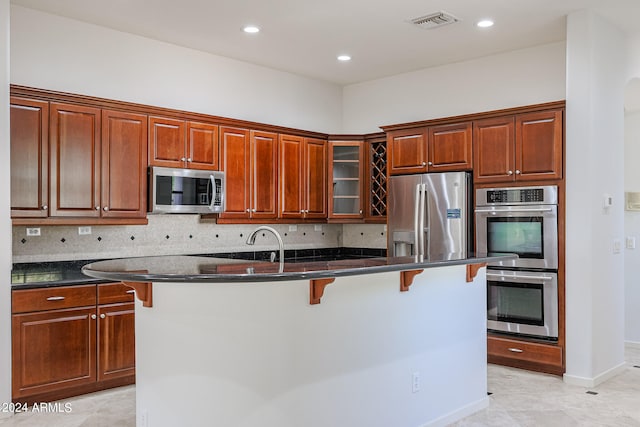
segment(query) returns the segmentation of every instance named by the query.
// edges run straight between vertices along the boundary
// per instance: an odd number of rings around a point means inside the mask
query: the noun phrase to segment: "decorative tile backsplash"
[[[79,228],[87,229],[87,227],[67,226],[40,226],[40,236],[27,236],[26,226],[13,226],[13,263],[96,259],[161,255],[169,255],[270,250],[277,248],[276,238],[269,233],[259,233],[254,246],[246,245],[247,236],[259,225],[226,225],[201,222],[199,215],[148,215],[148,225],[114,226],[90,226],[91,234],[79,234]],[[386,233],[383,225],[371,224],[273,224],[274,228],[280,233],[287,249],[307,249],[333,247],[355,247],[386,248]]]

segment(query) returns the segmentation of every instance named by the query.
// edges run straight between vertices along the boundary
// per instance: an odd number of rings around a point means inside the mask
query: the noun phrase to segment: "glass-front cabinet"
[[[329,176],[331,181],[329,187],[329,219],[356,219],[361,220],[363,216],[363,187],[364,141],[330,141],[329,146]]]

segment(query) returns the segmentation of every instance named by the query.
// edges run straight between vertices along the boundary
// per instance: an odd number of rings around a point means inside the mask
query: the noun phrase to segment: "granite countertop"
[[[394,271],[401,271],[470,264],[487,263],[511,259],[518,256],[511,254],[504,254],[463,256],[458,254],[446,254],[425,260],[414,257],[385,257],[321,261],[272,263],[265,261],[251,261],[236,259],[194,256],[166,256],[133,258],[94,262],[83,267],[82,271],[91,277],[116,281],[149,282],[187,282],[191,283],[240,282],[259,282],[316,279],[369,274]]]
[[[19,263],[13,264],[11,276],[11,283],[12,289],[20,289],[39,288],[110,282],[114,280],[99,279],[83,274],[81,270],[84,265],[102,260],[87,260]],[[318,249],[286,250],[286,261],[293,263],[342,259],[374,257],[385,256],[386,249],[356,248],[320,248]],[[252,252],[237,252],[196,255],[202,257],[211,257],[253,261],[268,260],[272,251],[254,251]]]

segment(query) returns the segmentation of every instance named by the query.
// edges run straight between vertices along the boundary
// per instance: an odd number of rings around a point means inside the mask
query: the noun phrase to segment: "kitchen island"
[[[445,425],[487,406],[486,363],[486,296],[485,263],[513,257],[509,255],[464,257],[449,255],[428,260],[406,257],[298,263],[275,263],[188,256],[136,258],[96,262],[83,267],[83,273],[96,278],[129,282],[139,297],[136,307],[136,390],[137,426],[144,427],[186,425],[193,426],[330,427],[339,426],[406,426]]]

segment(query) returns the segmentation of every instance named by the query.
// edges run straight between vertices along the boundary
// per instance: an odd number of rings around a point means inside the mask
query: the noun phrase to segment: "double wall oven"
[[[558,193],[557,186],[537,186],[533,187],[488,188],[476,189],[476,248],[478,253],[514,253],[518,255],[518,259],[490,264],[487,270],[487,308],[488,330],[552,340],[558,339]]]

